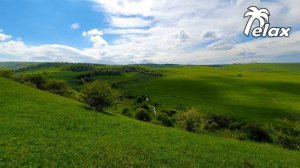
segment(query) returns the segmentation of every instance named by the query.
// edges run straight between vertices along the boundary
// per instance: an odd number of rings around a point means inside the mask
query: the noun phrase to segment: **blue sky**
[[[15,37],[21,37],[27,44],[50,44],[55,43],[68,45],[80,48],[88,47],[90,45],[88,40],[82,38],[81,33],[82,30],[89,30],[96,27],[100,29],[106,27],[105,18],[104,14],[96,11],[92,9],[92,4],[93,3],[79,0],[1,0],[0,4],[0,26],[7,34],[11,34]],[[80,23],[80,29],[71,31],[69,26],[75,22]]]
[[[300,23],[299,19],[300,15],[298,8],[300,4],[299,0],[279,0],[275,1],[257,0],[250,1],[244,0],[213,0],[209,1],[201,0],[174,0],[170,1],[164,0],[0,0],[0,61],[24,61],[79,62],[107,63],[112,64],[147,63],[209,64],[248,62],[256,61],[261,62],[300,62],[300,57],[299,53],[300,35],[299,29]],[[271,26],[281,26],[286,27],[291,26],[293,31],[289,38],[255,38],[243,36],[243,30],[247,21],[243,16],[249,6],[253,5],[270,9],[271,15]]]

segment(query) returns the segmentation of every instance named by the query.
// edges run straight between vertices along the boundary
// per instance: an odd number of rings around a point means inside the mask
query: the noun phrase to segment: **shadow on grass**
[[[246,80],[239,78],[230,78],[213,76],[208,78],[207,76],[196,79],[161,79],[145,82],[127,83],[127,89],[136,94],[144,94],[149,95],[151,99],[156,99],[166,104],[171,104],[175,106],[180,104],[184,104],[190,106],[198,106],[203,107],[204,112],[220,113],[227,114],[231,116],[237,116],[242,118],[246,118],[263,122],[265,121],[274,122],[278,120],[287,119],[291,121],[297,121],[300,117],[299,112],[291,109],[289,103],[300,100],[300,83],[285,82],[277,81]]]
[[[82,108],[86,110],[98,113],[100,113],[111,116],[117,116],[114,114],[110,113],[106,111],[98,111],[91,107],[87,105],[82,105]]]

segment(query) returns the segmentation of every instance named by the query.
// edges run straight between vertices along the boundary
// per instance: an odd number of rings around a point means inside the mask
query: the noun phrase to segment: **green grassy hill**
[[[163,77],[155,78],[144,78],[142,77],[127,81],[121,82],[126,90],[132,94],[137,95],[147,94],[155,102],[159,102],[166,107],[187,106],[197,106],[205,113],[213,113],[222,114],[243,120],[264,122],[276,124],[284,120],[296,121],[300,120],[300,85],[300,64],[250,64],[248,65],[232,65],[220,67],[198,66],[185,66],[173,68],[160,68],[164,73]]]
[[[296,167],[300,165],[299,152],[293,151],[270,145],[239,141],[189,133],[175,129],[167,128],[141,122],[120,116],[107,113],[97,113],[93,111],[86,110],[81,103],[32,88],[20,84],[0,77],[0,167],[73,167],[77,166],[82,167],[200,167],[248,167],[251,165],[258,167]],[[172,76],[166,76],[165,78],[172,78]]]
[[[181,107],[190,107],[192,106],[199,107],[203,113],[210,113],[221,114],[245,121],[266,123],[278,125],[287,121],[295,122],[300,120],[300,64],[294,64],[244,64],[211,66],[146,66],[146,67],[163,73],[163,76],[150,76],[145,74],[135,73],[126,73],[120,76],[109,76],[101,75],[94,77],[95,79],[106,80],[113,84],[118,84],[120,90],[136,97],[143,95],[147,95],[152,102],[159,102],[158,110]],[[64,69],[66,65],[47,67],[25,71],[25,73],[41,73],[45,74],[50,78],[63,79],[68,81],[76,89],[81,87],[78,84],[78,78],[81,74],[87,72],[73,72]],[[125,103],[120,106],[121,110],[125,106],[132,106]]]

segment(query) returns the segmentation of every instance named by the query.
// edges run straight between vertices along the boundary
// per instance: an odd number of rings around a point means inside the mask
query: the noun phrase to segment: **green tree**
[[[69,96],[70,92],[69,90],[69,86],[67,82],[63,80],[59,80],[51,79],[53,80],[48,80],[45,85],[45,90],[49,91],[56,94],[64,96]]]
[[[138,108],[136,114],[136,118],[139,120],[144,121],[148,122],[146,121],[151,121],[152,120],[152,116],[151,116],[150,112],[149,112],[146,110],[142,108]]]
[[[13,75],[13,71],[4,69],[0,69],[0,76],[7,78],[11,78]]]
[[[25,80],[35,85],[36,87],[36,88],[40,89],[44,89],[44,86],[46,82],[46,79],[43,75],[39,74],[34,74],[26,76],[26,79]]]
[[[94,108],[98,111],[102,111],[106,108],[111,106],[117,101],[117,97],[116,92],[113,91],[109,84],[105,82],[95,81],[94,82],[85,84],[82,91],[83,95],[83,100],[93,108]]]
[[[188,110],[179,114],[178,114],[177,118],[177,122],[184,128],[188,131],[195,132],[197,131],[201,123],[201,118],[202,120],[201,114],[194,108],[192,108]]]

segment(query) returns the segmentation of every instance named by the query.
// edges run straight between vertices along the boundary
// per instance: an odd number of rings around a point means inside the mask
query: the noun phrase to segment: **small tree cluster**
[[[4,69],[0,69],[0,76],[7,78],[11,78],[13,75],[13,71]]]
[[[70,95],[69,86],[67,82],[63,80],[57,80],[51,79],[53,80],[48,80],[45,85],[44,88],[46,90],[59,95],[64,96],[68,96]]]
[[[200,113],[194,108],[192,108],[188,110],[179,114],[178,114],[177,118],[177,122],[184,128],[188,131],[195,132],[198,130],[201,123],[201,118],[202,118]]]
[[[107,83],[106,82],[94,81],[95,82],[85,84],[82,91],[83,95],[83,99],[90,107],[94,108],[98,111],[102,111],[106,108],[111,106],[116,102],[117,98],[117,97],[116,93],[112,90],[111,86]]]
[[[142,108],[139,108],[135,111],[138,111],[136,113],[136,117],[138,120],[145,121],[151,121],[152,120],[152,116],[150,112]]]

